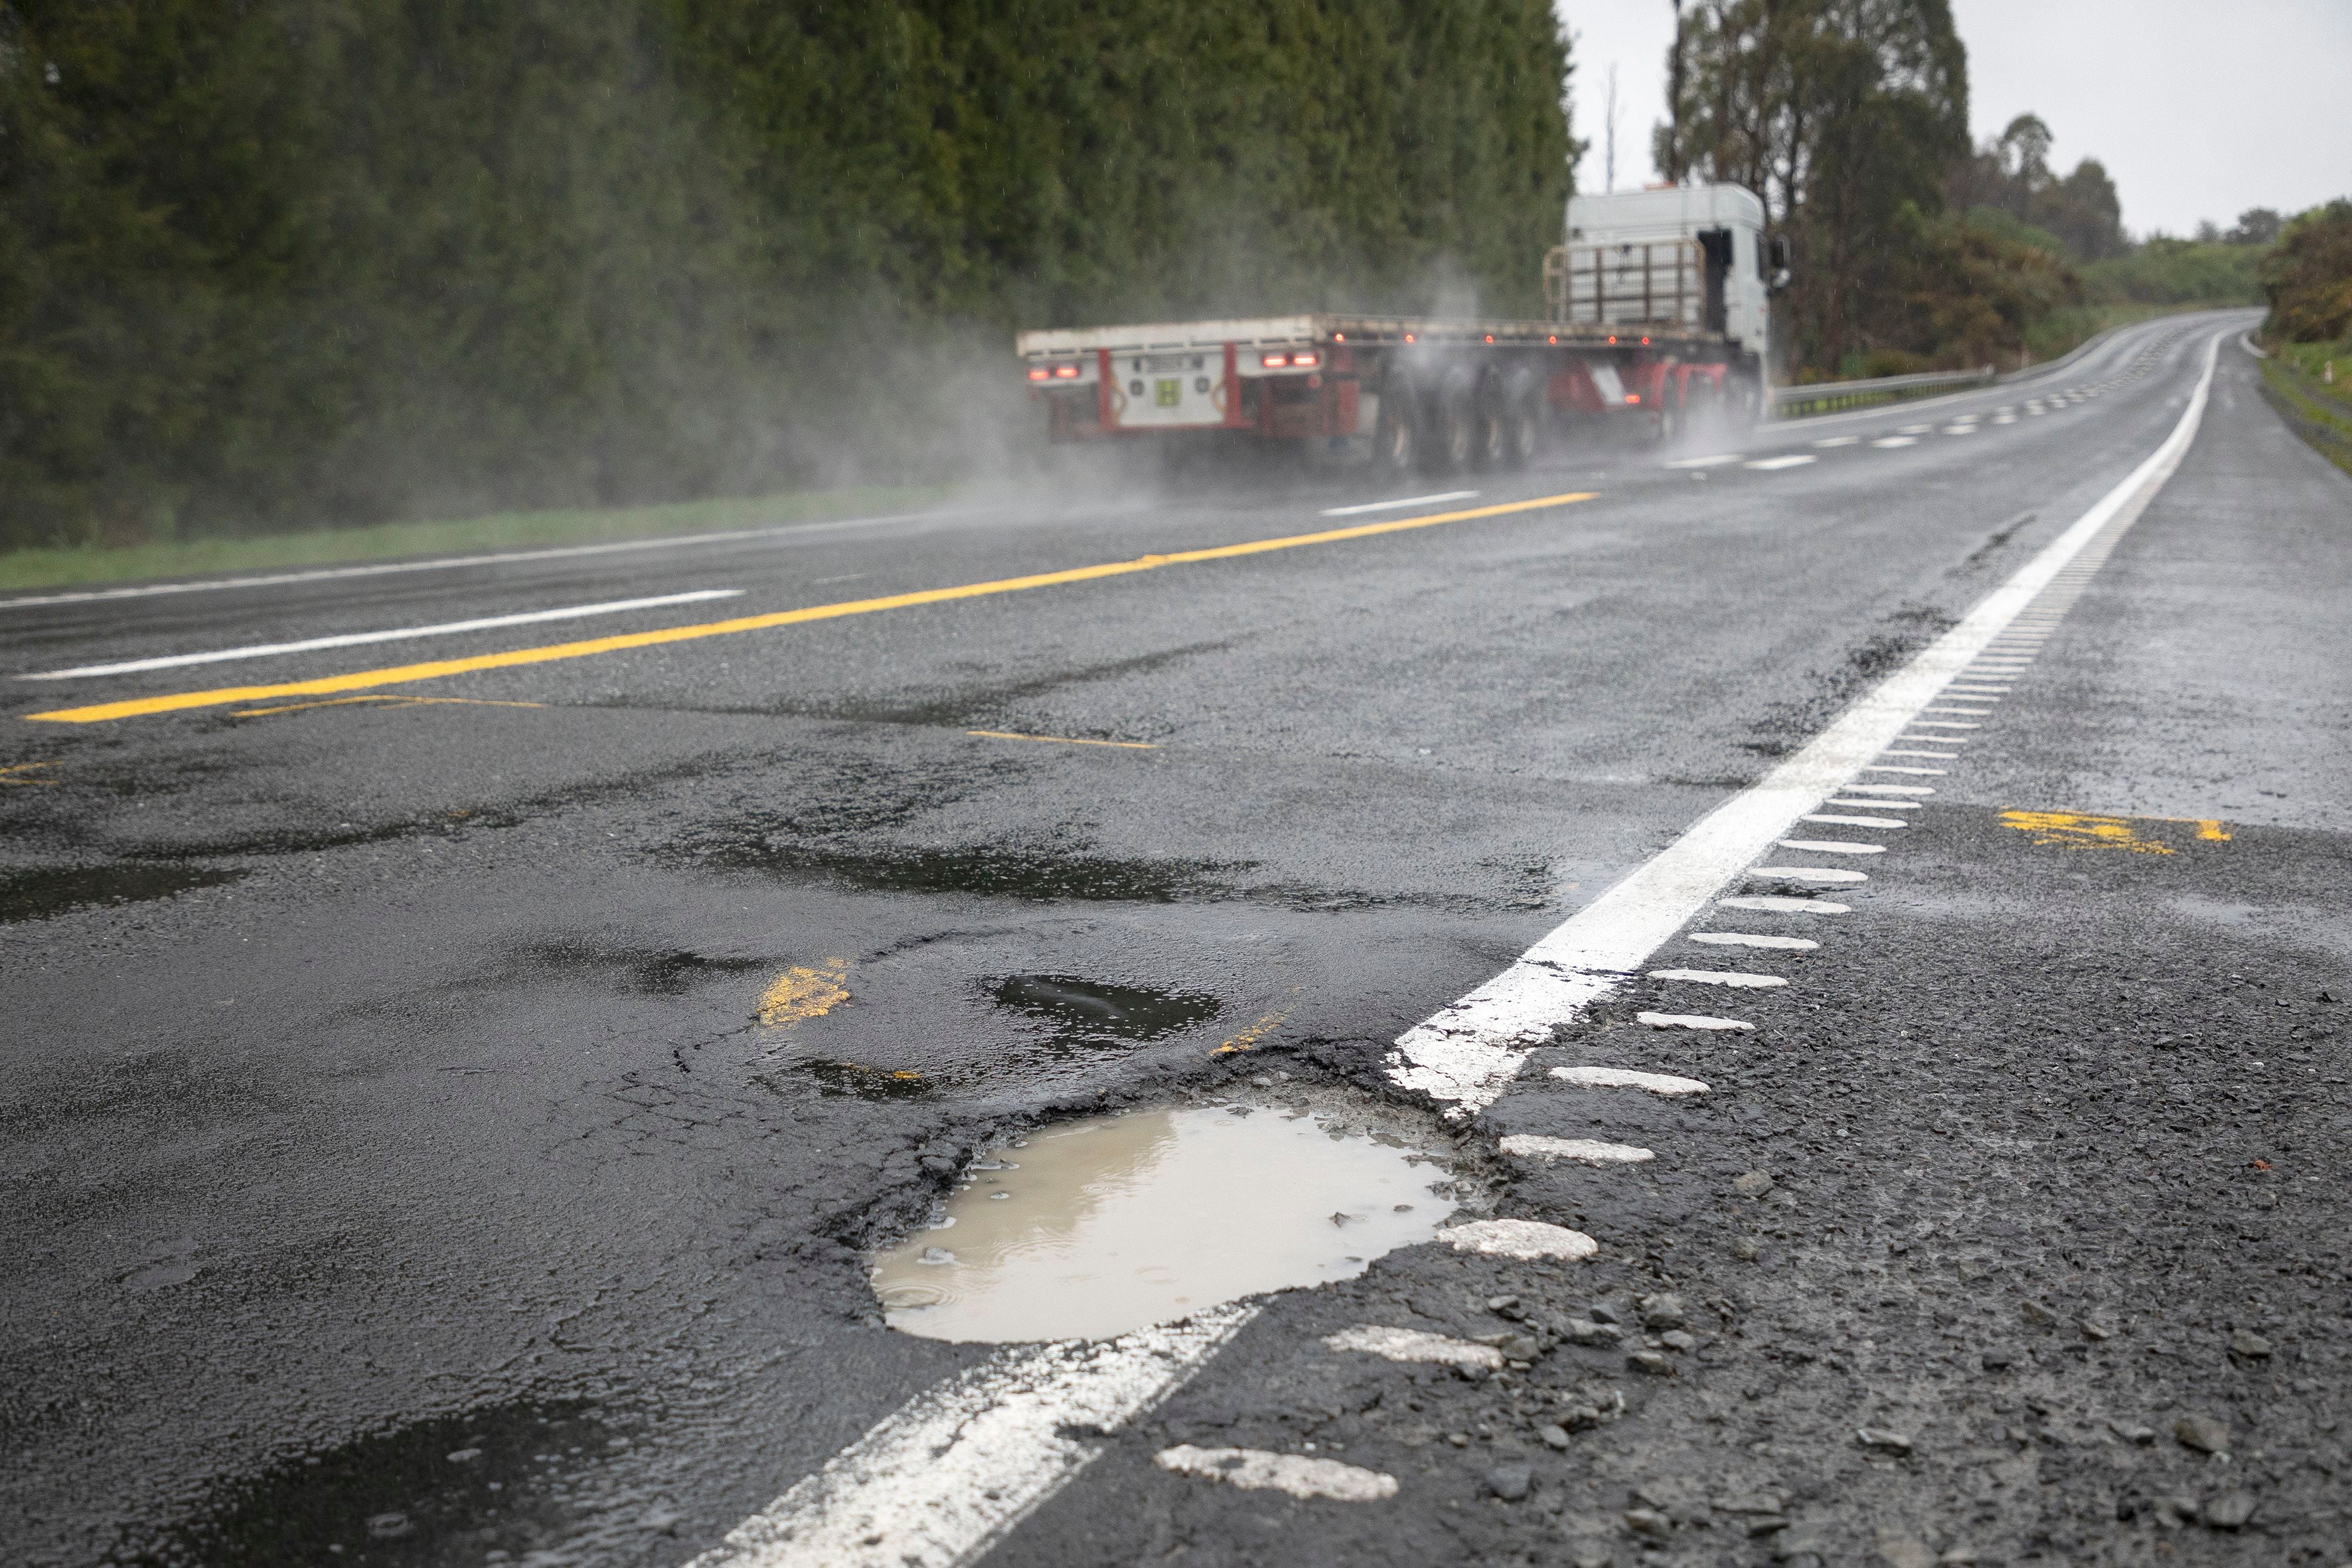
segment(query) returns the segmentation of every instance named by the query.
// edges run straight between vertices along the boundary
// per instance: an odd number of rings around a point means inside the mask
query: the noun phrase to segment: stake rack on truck
[[[1390,468],[1439,471],[1524,464],[1554,426],[1579,419],[1643,417],[1664,434],[1703,408],[1751,419],[1761,403],[1769,313],[1762,203],[1738,186],[1698,186],[1570,200],[1566,243],[1545,259],[1550,319],[1540,321],[1320,314],[1023,331],[1015,344],[1054,441],[1259,438],[1366,458]]]

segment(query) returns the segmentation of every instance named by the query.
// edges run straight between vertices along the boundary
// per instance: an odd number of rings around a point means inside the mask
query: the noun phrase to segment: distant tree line
[[[2265,258],[2262,273],[2263,287],[2273,310],[2264,330],[2297,343],[2352,342],[2352,199],[2338,199],[2314,208],[2282,226],[2276,246]]]
[[[0,546],[736,492],[955,458],[988,436],[1013,326],[1219,310],[1465,305],[1532,312],[1572,172],[1565,41],[1547,0],[0,0]]]
[[[2144,258],[2123,229],[2117,190],[2102,163],[2087,157],[2064,175],[2050,166],[2051,130],[2037,115],[2021,115],[1980,149],[1969,143],[1967,58],[1946,0],[1692,0],[1668,77],[1680,83],[1675,121],[1659,130],[1657,162],[1669,174],[1736,181],[1764,195],[1774,226],[1791,241],[1795,276],[1780,310],[1787,374],[1802,377],[1891,374],[1938,365],[2013,363],[2052,321],[2082,319],[2084,304],[2247,300],[2253,283],[2254,253],[2215,256],[2224,237],[2216,229],[2208,247],[2167,240]],[[2276,234],[2277,214],[2248,212],[2227,240],[2257,248]]]

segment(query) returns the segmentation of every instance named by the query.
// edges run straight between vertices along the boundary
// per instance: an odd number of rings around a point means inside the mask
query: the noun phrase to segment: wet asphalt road
[[[384,688],[356,701],[276,697],[0,737],[9,1069],[0,1105],[8,1252],[0,1521],[17,1562],[681,1563],[977,1351],[877,1327],[858,1249],[921,1214],[971,1147],[1050,1113],[1179,1096],[1239,1074],[1370,1084],[1387,1041],[1485,978],[1799,742],[2079,516],[2172,429],[2218,319],[2137,328],[2043,381],[1750,436],[1738,463],[1676,468],[1645,449],[1580,447],[1459,500],[1328,519],[1324,510],[1394,498],[1349,483],[1193,475],[1153,490],[1100,473],[947,514],[645,552],[0,613],[15,673],[720,588],[740,598],[568,623],[15,688],[17,711],[390,667],[1569,494],[1592,499],[1384,535]],[[1287,1297],[998,1552],[1022,1563],[1891,1561],[2318,1562],[2344,1556],[2352,1208],[2345,1053],[2352,491],[2261,404],[2249,358],[2228,345],[2190,456],[1819,952],[1773,960],[1795,983],[1743,1009],[1755,1033],[1704,1047],[1632,1025],[1639,1007],[1710,1012],[1721,999],[1627,993],[1542,1056],[1486,1127],[1608,1136],[1541,1086],[1552,1060],[1705,1071],[1706,1103],[1618,1109],[1659,1159],[1635,1171],[1528,1170],[1474,1157],[1497,1211],[1577,1224],[1604,1244],[1593,1264],[1546,1268],[1414,1247],[1347,1286]],[[1644,1376],[1619,1346],[1543,1343],[1527,1373],[1476,1382],[1334,1357],[1317,1336],[1360,1321],[1485,1334],[1501,1294],[1539,1330],[1665,1291],[1702,1337]],[[1156,1471],[1170,1442],[1293,1449],[1309,1440],[1401,1479],[1391,1504],[1300,1503]],[[1108,1043],[1003,1002],[1040,977],[1213,999]],[[2142,817],[2121,849],[2013,826],[2005,810]],[[2184,1413],[2230,1423],[2226,1464],[2173,1438]],[[1907,1436],[1908,1457],[1853,1441],[1862,1424]],[[2099,395],[2028,416],[2026,398],[2073,386]]]

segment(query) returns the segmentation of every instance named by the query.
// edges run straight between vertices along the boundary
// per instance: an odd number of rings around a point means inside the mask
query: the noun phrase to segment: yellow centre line
[[[1128,561],[528,648],[349,673],[305,681],[189,691],[26,714],[27,720],[71,723],[88,723],[285,697],[325,696],[362,689],[436,679],[482,670],[538,664],[703,638],[1089,581],[1156,569],[1347,541],[1466,521],[1562,506],[1592,499],[1597,492],[1579,492],[1215,547],[1139,557]]]

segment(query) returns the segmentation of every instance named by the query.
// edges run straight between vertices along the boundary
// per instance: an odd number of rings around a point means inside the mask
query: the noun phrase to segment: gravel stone
[[[1533,1483],[1532,1467],[1523,1463],[1500,1465],[1486,1472],[1484,1483],[1493,1495],[1507,1502],[1521,1502],[1530,1494]]]
[[[1750,1171],[1735,1178],[1732,1184],[1735,1191],[1744,1196],[1759,1197],[1772,1190],[1775,1184],[1774,1178],[1762,1171]]]
[[[1856,1430],[1855,1439],[1862,1446],[1901,1456],[1907,1456],[1913,1451],[1913,1443],[1907,1436],[1888,1429],[1864,1426]]]
[[[2226,1453],[2230,1448],[2231,1429],[2228,1422],[2208,1415],[2192,1414],[2183,1415],[2177,1421],[2174,1430],[2176,1438],[2183,1446],[2197,1451],[2210,1454]]]
[[[1556,1424],[1547,1424],[1536,1427],[1535,1436],[1549,1447],[1556,1451],[1563,1451],[1570,1446],[1570,1436],[1565,1428]]]
[[[1583,1319],[1570,1319],[1564,1324],[1567,1338],[1578,1345],[1608,1347],[1617,1345],[1622,1339],[1622,1331],[1613,1324],[1598,1322]]]
[[[1647,1375],[1667,1377],[1675,1376],[1675,1369],[1670,1358],[1659,1351],[1642,1349],[1630,1353],[1627,1360],[1629,1369]]]
[[[2239,1357],[2250,1359],[2266,1359],[2273,1353],[2273,1348],[2268,1339],[2246,1330],[2239,1329],[2231,1334],[2229,1343],[2231,1352]]]
[[[1686,1353],[1696,1350],[1698,1342],[1694,1335],[1683,1330],[1676,1329],[1669,1331],[1661,1336],[1661,1343],[1667,1349],[1679,1352]]]
[[[2256,1500],[2253,1494],[2242,1489],[2231,1489],[2207,1500],[2203,1507],[2203,1521],[2210,1528],[2235,1531],[2248,1523],[2255,1510]]]
[[[1636,1508],[1626,1511],[1622,1516],[1623,1521],[1628,1530],[1637,1535],[1658,1540],[1669,1538],[1672,1532],[1672,1523],[1665,1514],[1650,1509]]]
[[[1681,1298],[1674,1293],[1656,1293],[1641,1297],[1636,1304],[1638,1315],[1643,1325],[1653,1331],[1684,1327],[1687,1320],[1686,1309]]]

